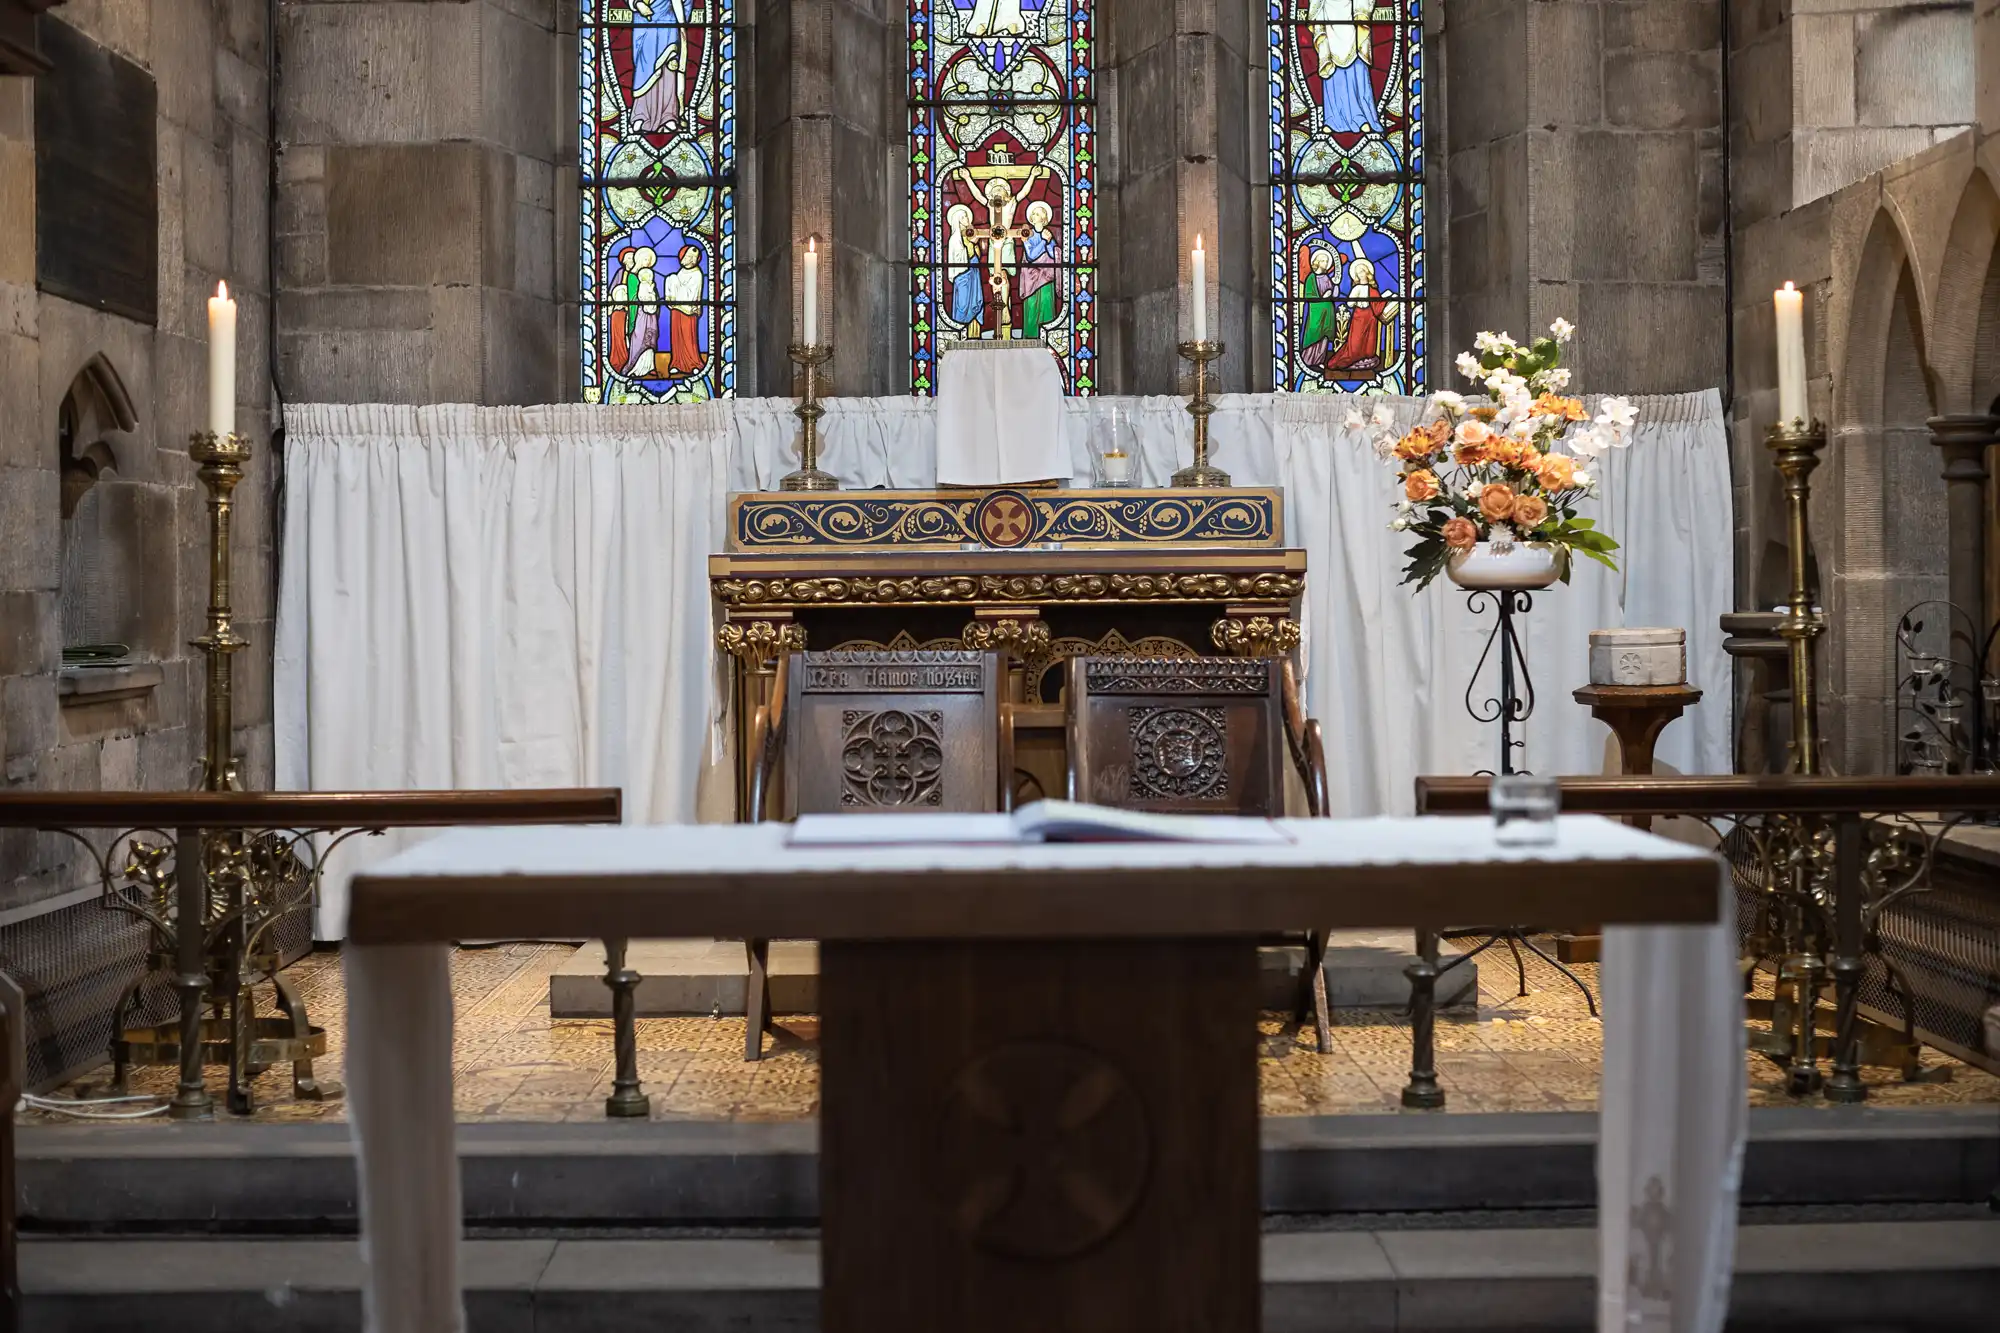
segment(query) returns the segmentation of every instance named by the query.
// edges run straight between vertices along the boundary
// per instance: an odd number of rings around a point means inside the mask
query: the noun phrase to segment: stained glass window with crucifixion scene
[[[913,392],[934,392],[938,355],[957,340],[1040,339],[1051,347],[1062,367],[1068,393],[1086,395],[1097,391],[1095,84],[1093,69],[1095,0],[910,0],[908,11],[912,300],[911,359]]]
[[[736,114],[736,0],[582,0],[580,29],[581,385],[585,401],[613,403],[687,402],[733,396],[736,370],[736,238],[734,193]]]
[[[1276,386],[1284,391],[1421,392],[1424,377],[1423,98],[1420,0],[1268,0],[1271,128],[1274,364]]]

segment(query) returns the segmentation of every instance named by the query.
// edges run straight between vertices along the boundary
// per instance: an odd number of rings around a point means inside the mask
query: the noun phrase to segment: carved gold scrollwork
[[[805,646],[805,629],[793,621],[750,620],[746,621],[727,621],[717,631],[718,646],[748,669],[758,669],[772,661],[782,652],[803,650]]]
[[[1216,647],[1235,656],[1252,657],[1270,657],[1283,656],[1297,647],[1301,640],[1301,629],[1297,622],[1281,616],[1254,615],[1239,617],[1225,617],[1216,621],[1211,630],[1211,639]]]
[[[1296,597],[1303,589],[1304,577],[1279,571],[1255,574],[1023,575],[749,579],[720,577],[711,583],[719,602],[731,607],[972,602],[1060,602],[1243,601],[1282,602]]]
[[[1003,651],[1021,661],[1030,702],[1039,702],[1039,680],[1053,656],[1052,636],[1046,623],[1034,617],[1004,617],[976,620],[967,624],[962,632],[962,642],[967,649],[978,651]]]

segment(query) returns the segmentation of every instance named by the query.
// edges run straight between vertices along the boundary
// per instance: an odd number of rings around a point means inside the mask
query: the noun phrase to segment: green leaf
[[[1618,570],[1619,566],[1607,555],[1599,551],[1587,548],[1579,547],[1578,550],[1584,555],[1614,571]]]

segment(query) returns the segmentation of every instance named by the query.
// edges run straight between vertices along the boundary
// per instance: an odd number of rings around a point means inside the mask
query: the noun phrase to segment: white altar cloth
[[[992,486],[1069,479],[1073,470],[1066,434],[1061,371],[1045,344],[1038,341],[994,342],[989,344],[948,347],[941,360],[936,404],[936,481],[943,486]]]
[[[790,400],[753,399],[681,407],[289,405],[275,678],[277,787],[295,789],[622,786],[628,819],[651,823],[723,817],[725,738],[705,558],[722,545],[727,494],[769,488],[797,465]],[[1420,595],[1396,584],[1408,538],[1389,529],[1396,487],[1364,434],[1343,424],[1356,399],[1317,395],[1224,395],[1213,418],[1214,460],[1241,485],[1284,487],[1286,539],[1309,557],[1300,659],[1309,709],[1324,727],[1335,814],[1410,811],[1416,775],[1493,768],[1495,731],[1467,716],[1464,694],[1492,620],[1441,579]],[[1708,694],[1659,740],[1662,767],[1692,773],[1730,771],[1731,672],[1718,617],[1734,607],[1731,465],[1717,394],[1640,397],[1635,443],[1597,461],[1602,493],[1591,513],[1624,544],[1619,574],[1580,560],[1573,584],[1541,592],[1519,623],[1538,696],[1524,763],[1545,774],[1604,772],[1608,732],[1568,695],[1588,680],[1587,632],[1626,624],[1686,627],[1691,680]],[[936,402],[900,397],[828,399],[821,463],[849,488],[929,488],[937,482]],[[1135,486],[1161,486],[1189,460],[1191,424],[1182,398],[1116,399],[1133,428]],[[328,866],[316,931],[325,940],[343,934],[346,874],[409,841],[395,834],[345,845]],[[1107,427],[1113,399],[1063,400],[1073,485],[1091,485],[1091,439]],[[1421,407],[1411,399],[1374,399],[1410,421]]]
[[[743,890],[798,876],[831,886],[788,898],[790,916],[761,918],[774,932],[835,937],[847,908],[870,936],[957,933],[1090,935],[1089,920],[1043,910],[1028,913],[1041,929],[1009,921],[1016,892],[1036,892],[1038,877],[1123,871],[1200,872],[1171,879],[1157,904],[1162,933],[1201,934],[1200,918],[1238,928],[1288,904],[1258,878],[1305,870],[1355,904],[1378,904],[1383,923],[1411,923],[1423,902],[1367,890],[1416,868],[1431,883],[1480,875],[1498,863],[1533,864],[1553,881],[1568,867],[1617,859],[1642,877],[1648,864],[1712,868],[1717,884],[1717,925],[1608,926],[1601,982],[1607,1023],[1600,1151],[1600,1333],[1643,1327],[1681,1333],[1719,1333],[1727,1303],[1744,1114],[1743,1017],[1727,874],[1712,855],[1593,816],[1561,816],[1552,847],[1501,847],[1487,818],[1282,821],[1297,841],[1286,845],[1160,844],[789,848],[782,825],[451,830],[369,872],[345,959],[351,1000],[346,1063],[358,1160],[368,1333],[456,1333],[464,1328],[456,1254],[461,1215],[452,1103],[450,996],[447,945],[369,940],[421,936],[398,925],[390,900],[397,886],[426,880],[477,901],[499,893],[518,903],[639,899],[659,913],[658,934],[743,934]],[[895,881],[917,884],[935,916],[870,908],[902,891]],[[1026,876],[1018,886],[973,882],[996,871]],[[1608,894],[1598,919],[1631,918]],[[560,928],[602,933],[587,919],[566,918]],[[861,876],[842,889],[833,876]]]

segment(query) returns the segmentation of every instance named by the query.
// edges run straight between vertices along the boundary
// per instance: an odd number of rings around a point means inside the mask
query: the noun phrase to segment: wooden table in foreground
[[[819,938],[821,949],[822,1327],[832,1333],[914,1328],[1150,1330],[1253,1333],[1260,1324],[1256,939],[1278,930],[1449,925],[1474,918],[1615,924],[1715,922],[1719,872],[1712,856],[1591,816],[1562,816],[1549,847],[1500,848],[1488,820],[1287,821],[1293,845],[977,845],[788,849],[786,825],[463,830],[447,833],[354,880],[349,930],[353,946],[539,936]]]

